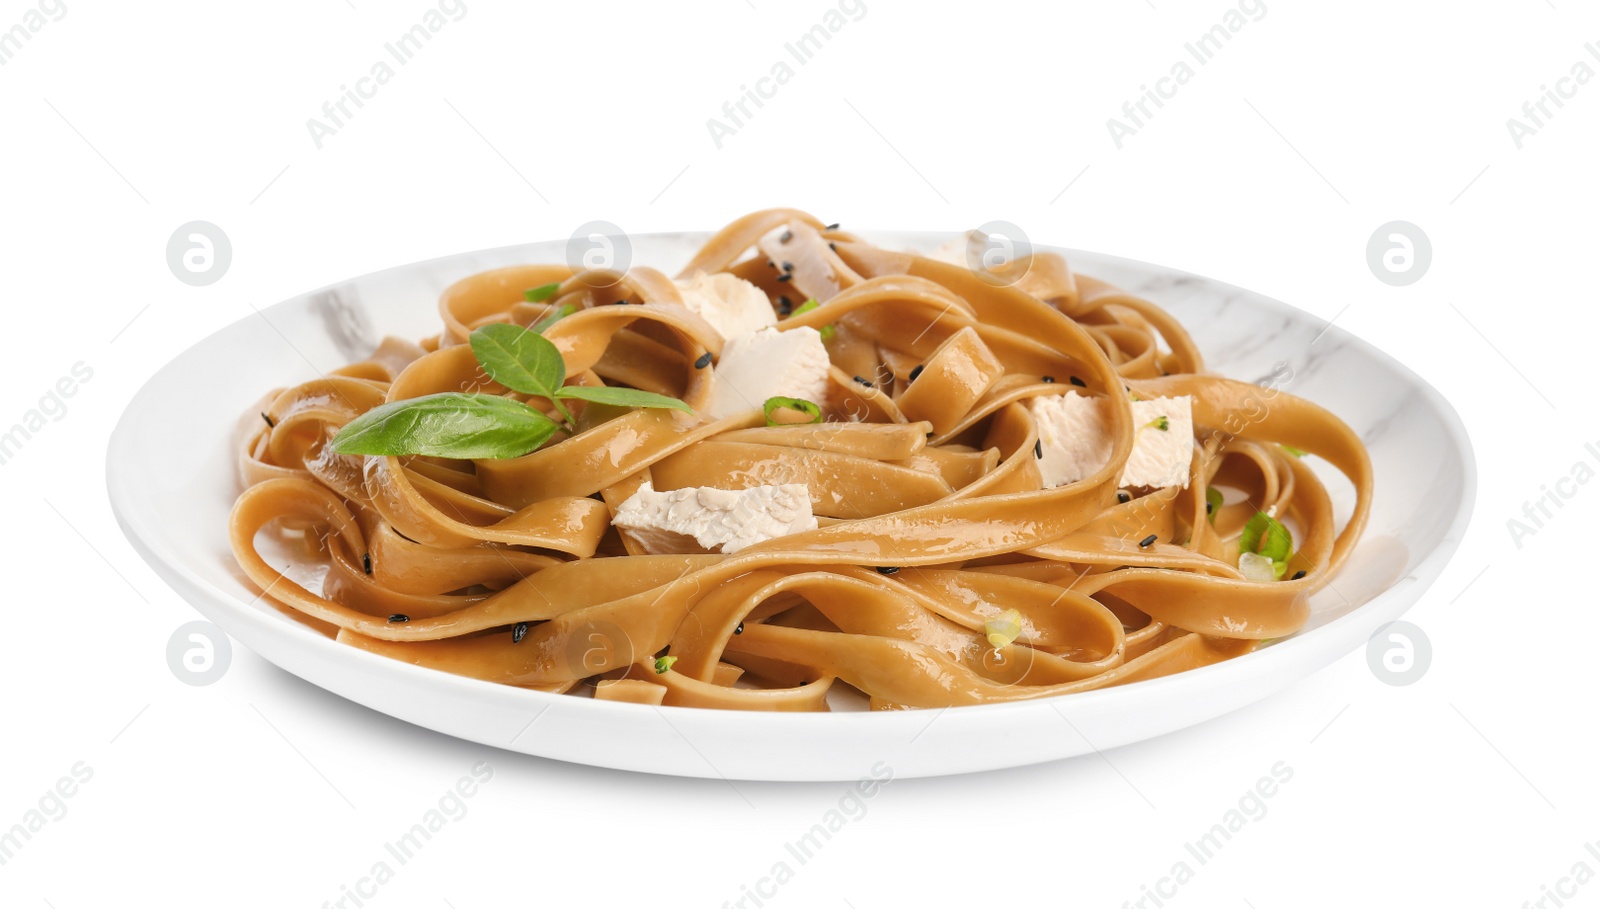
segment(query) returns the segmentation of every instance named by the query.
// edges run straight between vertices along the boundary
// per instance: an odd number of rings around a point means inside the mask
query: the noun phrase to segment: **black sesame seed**
[[[779,238],[780,243],[786,243],[793,239],[793,234],[791,230],[786,230]]]
[[[786,272],[791,272],[794,270],[794,266],[792,262],[786,261],[782,263],[782,270]]]
[[[1057,380],[1052,376],[1043,376],[1041,381],[1047,384],[1053,384]]]
[[[779,282],[787,282],[793,279],[792,273],[784,272],[777,276],[776,280]]]
[[[925,365],[919,364],[911,371],[908,377],[908,382],[914,382],[920,375],[923,371]]]
[[[1151,534],[1138,543],[1141,548],[1146,548],[1155,543],[1158,538],[1156,534]]]
[[[1299,580],[1305,577],[1307,573],[1305,570],[1301,570],[1292,576],[1291,580]]]
[[[369,575],[373,574],[372,561],[370,553],[364,553],[362,558],[363,566],[365,574]]]
[[[1034,448],[1034,452],[1036,459],[1042,459],[1043,455],[1042,444],[1042,440],[1036,439]]]
[[[837,251],[836,245],[833,241],[828,244],[831,251]]]
[[[1071,384],[1078,387],[1086,387],[1086,383],[1075,375],[1069,378],[1070,385]]]
[[[391,614],[388,618],[388,622],[394,624],[404,623],[410,620],[409,616],[397,613],[395,614]]]
[[[824,231],[834,231],[839,229],[840,225],[839,223],[835,223],[825,226]]]
[[[625,299],[620,299],[613,301],[615,305],[628,305],[629,301]]]
[[[1124,490],[1119,489],[1116,493],[1117,501],[1122,504],[1124,504],[1131,501],[1131,494]]]
[[[778,298],[779,313],[786,316],[792,313],[793,303],[787,296],[780,295]]]
[[[270,428],[275,428],[275,423],[270,416],[263,412],[264,413],[259,414],[269,427]]]
[[[742,634],[744,630],[744,622],[740,621],[736,627],[733,633],[736,635]]]
[[[860,376],[853,376],[852,379],[863,386],[869,388],[873,387],[873,383],[870,381]]]
[[[876,569],[879,574],[886,575],[892,575],[898,572],[901,568],[893,566],[878,566]]]
[[[710,365],[712,361],[712,354],[708,351],[700,356],[694,363],[696,369],[703,369]]]
[[[525,621],[515,625],[512,632],[512,640],[514,644],[521,643],[528,630],[528,625]]]
[[[1212,513],[1214,508],[1213,503],[1208,501],[1206,504],[1206,512],[1208,515]]]

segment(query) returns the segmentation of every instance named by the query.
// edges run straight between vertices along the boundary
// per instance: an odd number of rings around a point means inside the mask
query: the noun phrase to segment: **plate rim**
[[[453,253],[382,268],[293,295],[218,328],[191,343],[147,377],[129,399],[108,438],[106,450],[106,489],[116,521],[136,553],[197,612],[191,593],[201,594],[235,620],[250,623],[258,632],[301,638],[295,643],[348,662],[359,672],[391,672],[420,684],[456,686],[460,695],[520,698],[532,709],[584,703],[581,709],[626,718],[662,711],[691,723],[737,716],[740,723],[762,731],[813,732],[818,725],[870,724],[888,734],[921,724],[922,710],[801,713],[727,710],[595,700],[495,683],[407,663],[344,645],[286,616],[254,607],[260,596],[246,602],[195,572],[148,527],[149,519],[133,505],[127,476],[119,474],[117,453],[130,445],[137,410],[151,405],[146,393],[191,352],[271,310],[370,279],[473,257],[507,257],[524,248],[562,242],[543,240]],[[1353,651],[1356,641],[1331,645],[1378,615],[1373,631],[1403,614],[1436,582],[1462,542],[1475,508],[1478,486],[1476,457],[1468,431],[1451,401],[1423,377],[1376,344],[1332,324],[1326,331],[1347,344],[1352,344],[1410,381],[1436,414],[1462,466],[1461,494],[1447,526],[1414,567],[1364,603],[1323,625],[1236,658],[1171,675],[1102,689],[1006,702],[962,706],[959,715],[976,719],[1048,705],[1070,704],[1087,712],[1134,696],[1159,699],[1172,686],[1225,685],[1235,674],[1269,674],[1294,662],[1301,678]],[[1256,291],[1174,267],[1088,250],[1034,243],[1033,249],[1105,261],[1142,273],[1181,276],[1212,286],[1250,295],[1252,306],[1295,316],[1311,315],[1305,310]],[[860,236],[949,240],[962,231],[860,230]],[[713,231],[687,230],[629,233],[629,237],[668,240],[713,235]],[[345,694],[312,681],[319,688],[349,701]],[[539,754],[504,744],[496,746],[528,754]],[[172,576],[181,577],[191,590],[182,590]],[[396,717],[413,725],[428,725]]]

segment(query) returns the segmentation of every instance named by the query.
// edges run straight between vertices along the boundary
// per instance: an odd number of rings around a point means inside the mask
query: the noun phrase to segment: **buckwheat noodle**
[[[529,264],[468,276],[441,295],[442,333],[416,344],[388,338],[370,358],[273,394],[244,418],[238,452],[243,486],[228,527],[236,561],[269,601],[345,644],[413,664],[514,686],[649,703],[731,709],[821,711],[836,681],[864,693],[874,709],[946,707],[1067,694],[1164,676],[1239,656],[1303,626],[1309,601],[1348,556],[1368,517],[1373,477],[1362,441],[1331,412],[1291,394],[1209,374],[1186,331],[1160,307],[1072,270],[1058,254],[1035,253],[992,274],[871,245],[801,211],[756,211],[724,227],[686,264],[681,276],[726,271],[752,282],[774,300],[816,298],[825,306],[779,320],[779,330],[833,325],[824,424],[767,426],[760,406],[722,420],[661,409],[579,413],[576,433],[516,459],[467,461],[332,454],[327,443],[344,424],[381,403],[452,390],[518,396],[487,378],[464,341],[474,328],[501,320],[527,326],[566,303],[578,309],[544,331],[563,354],[570,383],[621,385],[678,397],[703,411],[715,384],[722,337],[686,306],[669,276],[646,266],[618,272]],[[821,527],[726,554],[650,555],[610,525],[617,507],[648,481],[657,489],[807,483]],[[1029,399],[1075,392],[1108,400],[1111,461],[1084,480],[1043,489]],[[1187,488],[1118,490],[1135,435],[1129,397],[1191,396],[1195,438]],[[1295,547],[1282,581],[1247,580],[1237,566],[1241,528],[1259,510],[1292,528]],[[1353,513],[1339,526],[1326,487],[1291,447],[1325,459],[1355,487]],[[1011,608],[1021,615],[1015,641],[996,647],[984,629]],[[545,303],[525,303],[523,289],[555,281],[561,289]],[[791,278],[769,262],[778,229]],[[1227,501],[1208,516],[1207,489],[1225,489]],[[678,658],[665,673],[656,671],[663,652]]]

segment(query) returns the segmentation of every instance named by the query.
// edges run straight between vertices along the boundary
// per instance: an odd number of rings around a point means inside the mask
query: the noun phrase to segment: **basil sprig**
[[[458,459],[519,457],[540,446],[559,430],[559,424],[530,407],[509,398],[492,395],[449,392],[391,402],[372,409],[344,426],[333,441],[333,450],[341,454],[382,455],[416,454]]]
[[[611,387],[565,386],[565,365],[559,350],[536,330],[498,322],[473,331],[468,341],[476,359],[489,378],[514,391],[550,400],[564,420],[559,423],[538,410],[510,398],[490,394],[450,392],[391,402],[366,412],[341,428],[330,448],[340,454],[389,456],[418,455],[462,459],[495,459],[519,457],[539,448],[557,432],[573,433],[574,419],[562,401],[577,400],[614,406],[674,409],[694,413],[682,400],[635,389]],[[540,331],[570,311],[564,307],[539,322]]]
[[[483,326],[471,333],[469,342],[475,357],[485,372],[497,382],[515,391],[552,398],[565,379],[564,361],[553,344],[540,334],[512,324],[496,323]]]

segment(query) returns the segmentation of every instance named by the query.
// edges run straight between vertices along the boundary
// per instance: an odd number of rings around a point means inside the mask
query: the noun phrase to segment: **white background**
[[[0,829],[17,822],[78,761],[94,776],[0,871],[0,904],[65,908],[130,904],[138,893],[167,906],[321,906],[340,897],[475,761],[489,761],[494,779],[369,905],[471,908],[555,903],[718,906],[737,901],[845,791],[843,784],[773,785],[666,779],[557,764],[442,738],[330,697],[240,649],[220,683],[192,689],[168,672],[166,638],[196,614],[138,561],[114,525],[103,491],[103,447],[119,411],[146,376],[179,350],[261,306],[346,277],[445,253],[564,236],[593,218],[638,231],[712,228],[752,208],[792,204],[853,227],[963,229],[995,218],[1021,223],[1035,240],[1169,264],[1255,289],[1332,320],[1404,361],[1455,401],[1476,442],[1481,485],[1472,532],[1440,582],[1409,616],[1431,636],[1435,661],[1416,685],[1382,685],[1359,654],[1220,722],[1099,756],[1008,772],[890,784],[766,905],[872,907],[1001,903],[1118,906],[1137,900],[1278,761],[1294,778],[1168,905],[1247,907],[1406,905],[1524,906],[1583,863],[1600,873],[1593,739],[1597,610],[1589,583],[1600,493],[1582,485],[1538,535],[1514,543],[1506,522],[1570,471],[1600,434],[1592,404],[1599,86],[1586,85],[1518,150],[1505,122],[1588,53],[1600,16],[1573,1],[1293,4],[1276,0],[1118,151],[1104,123],[1224,14],[1226,3],[915,4],[873,0],[718,150],[705,124],[830,8],[823,1],[717,0],[692,4],[496,4],[474,0],[319,150],[304,125],[424,14],[426,3],[312,0],[264,4],[67,2],[0,70],[0,300],[10,335],[1,355],[0,427],[16,421],[79,360],[94,370],[66,411],[0,468],[5,532]],[[179,284],[164,262],[168,235],[194,218],[221,224],[234,243],[231,271],[205,289]],[[1432,269],[1409,288],[1380,284],[1364,260],[1368,235],[1394,218],[1422,225],[1433,241]],[[29,3],[4,0],[0,30],[22,21]],[[1600,903],[1599,880],[1580,888],[1579,905]]]

